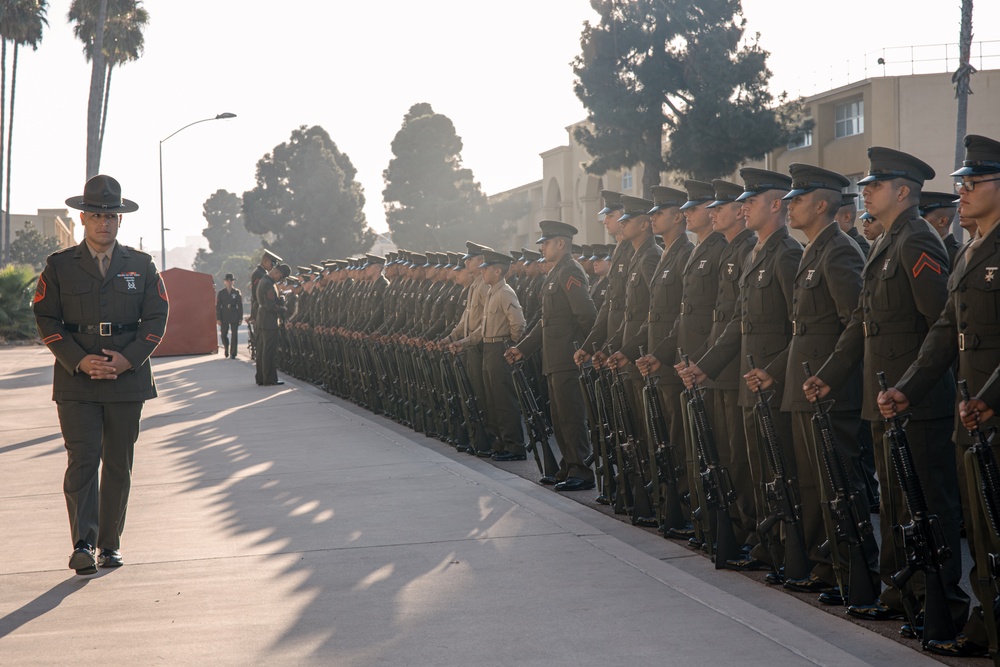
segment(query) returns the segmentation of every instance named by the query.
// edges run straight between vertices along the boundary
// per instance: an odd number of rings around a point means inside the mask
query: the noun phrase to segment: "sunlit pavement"
[[[286,377],[284,386],[256,387],[251,364],[215,355],[154,359],[159,398],[146,404],[134,470],[131,503],[122,549],[126,567],[80,578],[65,566],[72,548],[61,487],[65,456],[50,391],[52,356],[41,346],[0,348],[0,522],[9,554],[0,573],[0,664],[24,666],[96,663],[127,665],[516,665],[937,664],[926,655],[811,607],[738,574],[713,571],[711,563],[681,546],[624,524],[485,461],[448,452],[448,448]]]

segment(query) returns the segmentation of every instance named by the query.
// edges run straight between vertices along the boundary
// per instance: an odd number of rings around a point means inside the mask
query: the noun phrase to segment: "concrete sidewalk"
[[[685,548],[626,525],[490,463],[463,455],[293,380],[282,387],[257,388],[250,365],[213,356],[166,358],[153,361],[161,397],[146,404],[134,471],[131,505],[122,548],[126,567],[80,578],[65,566],[72,548],[61,487],[65,456],[50,390],[52,355],[41,346],[0,348],[0,471],[0,526],[7,539],[8,558],[0,576],[0,664],[24,666],[100,663],[123,665],[722,665],[939,665],[927,655],[830,615],[736,573],[714,571],[710,562]]]

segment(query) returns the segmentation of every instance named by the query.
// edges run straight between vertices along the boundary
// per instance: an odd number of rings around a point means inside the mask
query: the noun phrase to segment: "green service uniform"
[[[38,280],[33,308],[40,337],[56,358],[53,373],[53,395],[68,456],[64,490],[74,544],[81,540],[105,550],[118,549],[124,526],[130,488],[134,446],[137,439],[143,402],[157,396],[149,359],[164,334],[168,311],[167,292],[149,254],[115,243],[104,278],[86,241],[79,245],[50,255]],[[118,350],[133,366],[114,380],[95,380],[77,369],[87,354],[103,354],[102,349]]]
[[[578,370],[573,358],[575,351],[572,344],[593,329],[596,313],[590,296],[587,276],[580,264],[567,254],[550,270],[542,289],[542,318],[529,332],[518,348],[526,358],[541,348],[542,354],[542,371],[547,380],[553,431],[563,459],[557,479],[572,477],[594,482],[594,472],[585,462],[590,454],[590,436],[587,424],[586,407],[578,376]]]

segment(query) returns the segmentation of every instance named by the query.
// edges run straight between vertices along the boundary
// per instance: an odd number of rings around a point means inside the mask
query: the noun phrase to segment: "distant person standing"
[[[251,358],[256,360],[256,351],[258,344],[256,339],[257,317],[258,308],[257,289],[259,281],[269,272],[283,260],[270,250],[264,250],[260,263],[252,273],[250,280],[251,306],[251,311],[249,317],[247,318]]]
[[[290,276],[290,267],[286,264],[280,264],[275,266],[263,277],[258,281],[256,292],[258,305],[257,318],[257,329],[258,343],[256,359],[256,383],[262,386],[281,385],[285,383],[277,378],[277,354],[279,338],[279,317],[285,313],[285,307],[276,287],[276,283]]]
[[[63,485],[74,547],[68,566],[80,575],[95,574],[98,566],[108,568],[123,566],[120,545],[128,503],[134,448],[138,436],[143,402],[157,396],[149,361],[164,332],[168,313],[167,293],[150,255],[115,242],[123,214],[138,210],[137,203],[122,198],[120,184],[110,176],[98,175],[86,182],[83,195],[66,200],[66,205],[79,210],[85,238],[80,245],[51,254],[36,286],[33,309],[40,336],[56,358],[53,374],[53,393],[68,459]],[[99,559],[95,554],[95,545],[101,549]]]
[[[234,287],[234,277],[232,273],[226,273],[224,280],[225,287],[218,292],[216,305],[217,323],[220,328],[221,341],[224,355],[230,359],[236,359],[238,344],[238,329],[243,317],[243,304],[242,295],[239,290]]]

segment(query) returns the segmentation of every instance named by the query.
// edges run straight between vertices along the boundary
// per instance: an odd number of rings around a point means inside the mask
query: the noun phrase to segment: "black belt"
[[[95,325],[85,325],[65,323],[65,328],[72,333],[79,333],[104,336],[109,336],[126,332],[134,332],[138,330],[139,323],[118,324],[107,322],[103,322]]]

